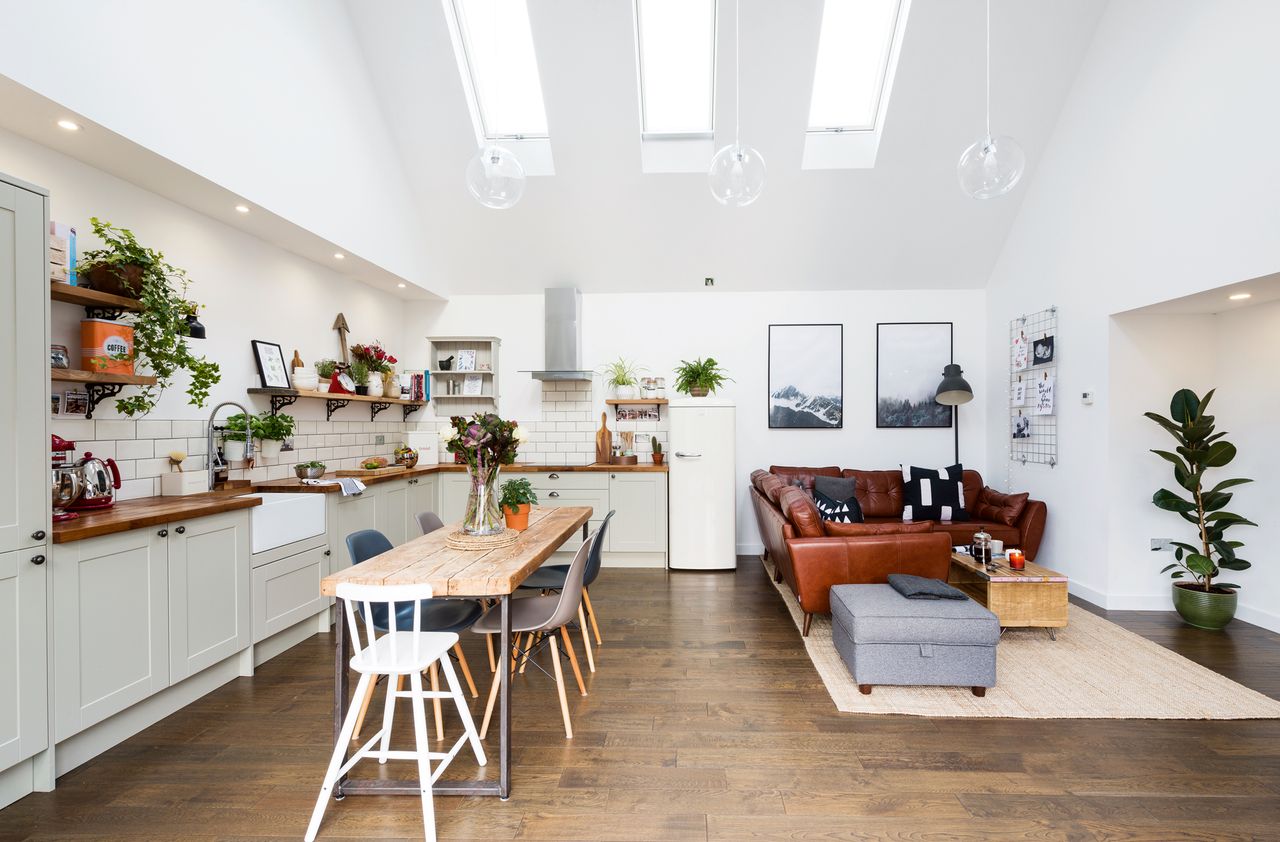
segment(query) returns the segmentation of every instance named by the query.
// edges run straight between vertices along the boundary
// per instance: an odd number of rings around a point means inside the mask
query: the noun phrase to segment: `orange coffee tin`
[[[100,319],[83,319],[81,323],[81,366],[85,371],[130,375],[134,373],[134,331],[132,326],[124,323]]]

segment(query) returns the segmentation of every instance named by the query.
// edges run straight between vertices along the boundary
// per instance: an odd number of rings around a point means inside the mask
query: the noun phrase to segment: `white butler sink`
[[[262,504],[250,509],[251,525],[251,553],[257,554],[311,537],[326,533],[326,495],[317,493],[260,493],[248,495],[262,500]]]

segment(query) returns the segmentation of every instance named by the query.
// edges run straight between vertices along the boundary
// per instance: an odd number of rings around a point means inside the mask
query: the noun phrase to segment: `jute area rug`
[[[830,616],[815,614],[805,646],[838,711],[867,714],[897,714],[936,717],[989,717],[1046,719],[1247,719],[1280,718],[1280,702],[1239,684],[1077,606],[1070,605],[1068,627],[1057,630],[1056,642],[1043,630],[1008,629],[997,648],[997,685],[982,698],[974,697],[968,688],[875,686],[872,695],[861,694],[832,642]],[[799,630],[804,615],[786,583],[774,583]]]

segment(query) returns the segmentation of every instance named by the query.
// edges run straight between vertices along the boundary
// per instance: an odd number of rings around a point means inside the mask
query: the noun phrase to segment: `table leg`
[[[349,655],[348,651],[349,645],[346,623],[344,599],[335,599],[336,621],[334,625],[335,631],[334,739],[336,744],[341,740],[342,726],[348,711],[349,703],[348,697],[350,680],[348,667]],[[347,778],[345,774],[336,783],[333,790],[335,800],[344,799],[343,785]],[[348,745],[344,749],[342,763],[346,764]]]
[[[508,662],[511,658],[511,628],[510,595],[503,595],[500,600],[501,624],[500,654],[496,679],[500,682],[500,741],[499,752],[500,764],[499,795],[502,800],[509,800],[510,794],[511,718],[510,691],[511,687],[511,677]]]
[[[588,524],[584,523],[582,527],[582,536],[584,541],[586,541],[589,535]]]

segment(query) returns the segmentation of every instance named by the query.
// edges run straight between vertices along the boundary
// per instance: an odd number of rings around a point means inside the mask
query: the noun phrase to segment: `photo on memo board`
[[[877,368],[876,427],[881,428],[946,428],[952,426],[952,407],[937,403],[934,398],[945,366],[952,362],[952,323],[877,323]]]
[[[773,429],[837,429],[843,427],[843,324],[773,324],[768,328],[768,428]]]

